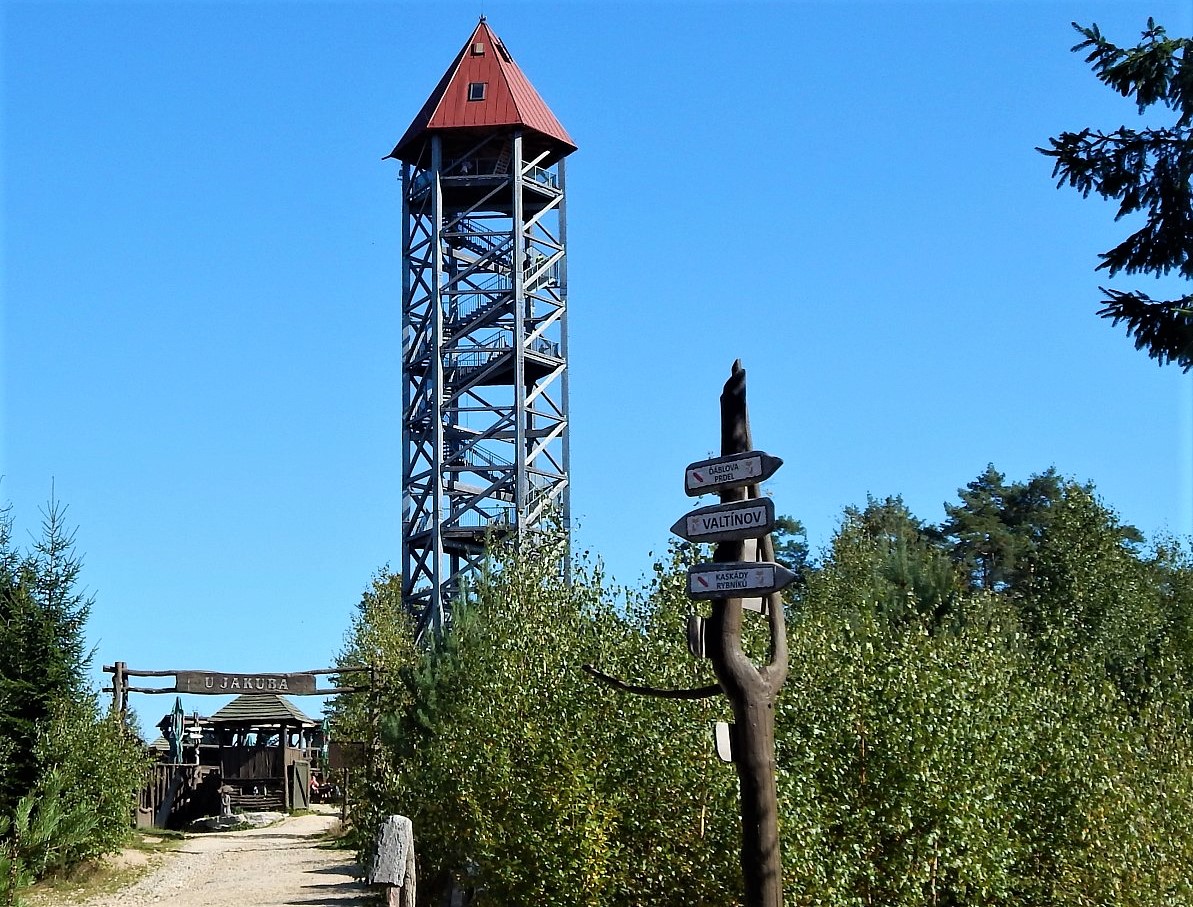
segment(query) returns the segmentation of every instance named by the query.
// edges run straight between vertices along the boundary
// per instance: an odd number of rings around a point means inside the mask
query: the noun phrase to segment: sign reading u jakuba
[[[316,693],[316,677],[312,674],[239,674],[193,671],[180,671],[175,673],[175,691],[181,693],[204,694],[277,694],[309,695]]]

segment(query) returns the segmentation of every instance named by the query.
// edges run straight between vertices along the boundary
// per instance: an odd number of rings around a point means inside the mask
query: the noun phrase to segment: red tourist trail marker
[[[772,563],[742,562],[719,563],[715,562],[696,565],[688,569],[689,596],[696,599],[736,598],[768,595],[784,588],[795,580],[796,575],[780,565]]]
[[[685,471],[685,491],[688,496],[695,496],[758,484],[773,475],[783,463],[781,459],[760,451],[750,451],[710,459],[690,464]]]
[[[680,518],[671,528],[671,532],[691,542],[710,542],[727,540],[760,538],[773,530],[775,523],[775,510],[773,501],[768,497],[702,507]]]

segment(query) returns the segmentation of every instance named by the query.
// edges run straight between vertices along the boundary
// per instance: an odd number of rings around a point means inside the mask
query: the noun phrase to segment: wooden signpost
[[[736,361],[721,397],[722,457],[690,464],[685,471],[685,490],[689,496],[713,492],[720,496],[721,505],[696,511],[697,528],[707,525],[718,541],[713,561],[689,568],[689,593],[694,599],[711,601],[712,614],[702,622],[702,645],[736,720],[716,724],[716,754],[736,767],[740,782],[742,819],[742,862],[746,907],[783,907],[777,812],[774,743],[774,702],[789,668],[783,608],[779,591],[795,580],[794,573],[773,562],[773,543],[769,535],[774,523],[773,502],[760,497],[758,484],[780,468],[782,460],[752,448],[745,394],[745,372]],[[764,596],[771,637],[770,664],[756,668],[742,649],[743,599]],[[745,516],[759,506],[770,516],[764,533]],[[755,558],[746,561],[747,540],[760,538],[758,545],[749,545]]]
[[[779,592],[796,579],[792,572],[773,562],[774,548],[770,533],[775,523],[773,502],[760,496],[759,485],[782,465],[782,460],[752,448],[745,394],[745,371],[737,361],[721,395],[721,456],[690,464],[685,471],[685,491],[688,496],[717,493],[721,503],[691,512],[676,522],[671,531],[692,542],[717,541],[713,561],[691,567],[687,576],[690,597],[711,602],[710,616],[691,615],[686,628],[687,646],[694,656],[710,660],[718,683],[697,689],[675,690],[629,684],[585,664],[585,670],[621,690],[672,699],[693,699],[725,694],[735,721],[716,723],[714,736],[717,756],[736,767],[741,789],[742,837],[741,857],[746,907],[783,907],[775,769],[774,722],[776,696],[786,677],[789,663],[783,604]],[[742,627],[750,602],[761,598],[770,633],[769,663],[756,667],[742,650]]]

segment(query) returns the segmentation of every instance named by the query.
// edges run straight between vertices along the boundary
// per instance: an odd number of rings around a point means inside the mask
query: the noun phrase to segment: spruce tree
[[[1071,49],[1076,52],[1090,50],[1086,59],[1098,79],[1123,96],[1134,99],[1140,115],[1158,105],[1178,115],[1175,124],[1135,129],[1124,126],[1109,133],[1088,128],[1049,139],[1051,147],[1037,149],[1055,160],[1053,176],[1088,197],[1091,191],[1118,204],[1116,219],[1142,213],[1146,222],[1112,250],[1100,254],[1099,270],[1106,270],[1111,278],[1119,274],[1178,275],[1188,281],[1193,279],[1193,38],[1168,38],[1164,28],[1149,19],[1140,44],[1125,49],[1106,40],[1096,25],[1088,28],[1072,23],[1084,40]],[[1168,300],[1154,300],[1139,290],[1103,289],[1103,306],[1098,313],[1115,324],[1124,323],[1137,349],[1144,349],[1161,364],[1175,361],[1185,372],[1193,368],[1193,293]]]
[[[89,660],[83,635],[92,600],[77,587],[82,562],[74,551],[74,534],[65,527],[65,508],[52,498],[43,515],[42,532],[30,552],[17,552],[11,541],[11,510],[0,512],[0,739],[6,742],[0,754],[0,812],[8,813],[22,795],[32,789],[38,772],[34,750],[37,725],[47,717],[55,700],[78,697],[86,687],[85,675]]]

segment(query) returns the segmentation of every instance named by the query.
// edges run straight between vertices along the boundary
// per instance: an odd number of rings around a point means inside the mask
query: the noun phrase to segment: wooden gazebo
[[[320,723],[306,715],[287,699],[277,694],[246,694],[238,697],[208,719],[217,739],[222,790],[234,810],[286,810],[309,807],[311,768],[321,744]]]

